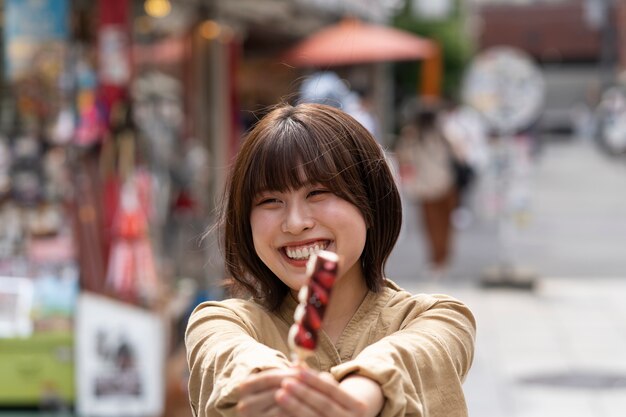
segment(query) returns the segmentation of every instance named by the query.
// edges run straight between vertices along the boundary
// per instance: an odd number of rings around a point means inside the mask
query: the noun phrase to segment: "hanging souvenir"
[[[59,112],[54,123],[51,128],[49,134],[50,141],[55,144],[60,145],[68,144],[74,136],[75,124],[75,117],[72,109],[69,105],[65,105]]]
[[[122,298],[131,301],[145,301],[150,302],[154,298],[157,284],[154,255],[149,237],[148,215],[147,211],[149,194],[149,182],[140,176],[132,175],[125,180],[122,186],[118,209],[113,222],[113,237],[107,270],[107,286]]]
[[[44,182],[41,161],[41,152],[39,140],[34,135],[27,135],[16,138],[13,147],[13,152],[14,158],[10,172],[12,184],[11,190],[13,199],[19,204],[30,206],[37,204],[41,199],[43,195]]]
[[[14,203],[8,202],[1,206],[0,211],[0,259],[14,260],[23,241],[24,235],[24,230],[19,208],[16,207]],[[0,275],[11,273],[7,270],[4,270],[0,268]]]
[[[78,111],[79,115],[75,135],[75,144],[82,146],[89,146],[93,145],[101,140],[106,131],[106,125],[104,116],[98,105],[94,91],[89,90],[84,90],[79,93],[78,100]]]
[[[73,194],[74,188],[71,179],[71,170],[75,167],[68,158],[68,149],[64,147],[55,147],[46,152],[43,163],[46,180],[45,189],[45,196],[48,201],[66,201]]]
[[[59,205],[43,204],[36,208],[29,210],[26,217],[27,229],[31,236],[36,237],[49,238],[58,234],[63,224],[63,214],[62,209]]]
[[[103,225],[105,232],[105,253],[108,258],[112,239],[113,222],[118,209],[121,185],[134,169],[135,161],[135,137],[130,118],[128,114],[130,110],[128,104],[124,102],[117,102],[111,108],[109,114],[109,127],[101,148],[99,164],[100,168],[100,175],[103,180],[102,190],[103,214]]]
[[[11,183],[10,175],[11,157],[11,153],[9,148],[4,137],[0,137],[0,200],[7,196],[10,191]]]

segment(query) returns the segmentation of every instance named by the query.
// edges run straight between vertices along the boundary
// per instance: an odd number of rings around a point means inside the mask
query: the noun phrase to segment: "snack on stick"
[[[307,356],[312,355],[317,345],[318,336],[333,285],[337,277],[338,257],[335,253],[327,251],[321,251],[316,254],[312,255],[307,264],[307,272],[309,276],[309,283],[302,287],[298,295],[300,303],[296,309],[294,315],[295,322],[291,327],[289,333],[289,343],[295,363],[303,363]]]

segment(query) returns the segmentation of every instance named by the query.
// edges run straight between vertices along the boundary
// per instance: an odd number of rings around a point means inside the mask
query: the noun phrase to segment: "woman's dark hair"
[[[418,112],[415,118],[416,120],[416,124],[420,127],[427,129],[431,129],[435,127],[437,120],[437,111],[433,109],[426,109]]]
[[[401,227],[402,213],[399,193],[381,147],[364,127],[344,112],[330,106],[310,103],[293,106],[286,104],[280,105],[263,117],[247,135],[232,167],[221,208],[220,223],[226,271],[230,281],[230,289],[233,294],[248,293],[269,309],[274,310],[280,306],[289,289],[257,256],[253,243],[250,219],[253,199],[258,192],[265,190],[285,191],[299,188],[308,183],[320,183],[339,196],[353,204],[362,212],[367,228],[366,242],[361,261],[368,289],[379,292],[384,282],[384,266],[396,242]]]
[[[415,116],[415,123],[417,127],[418,131],[418,138],[423,141],[427,135],[431,133],[438,131],[438,126],[437,122],[438,118],[438,112],[436,108],[426,107],[428,108],[420,109]]]

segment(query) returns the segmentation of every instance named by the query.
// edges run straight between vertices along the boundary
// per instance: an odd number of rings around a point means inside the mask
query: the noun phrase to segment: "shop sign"
[[[404,4],[404,0],[346,0],[339,2],[335,0],[297,0],[302,4],[310,7],[314,7],[344,15],[345,14],[350,14],[373,21],[384,21]]]
[[[79,297],[76,322],[77,411],[80,416],[103,417],[117,416],[134,417],[156,416],[162,415],[164,391],[165,336],[162,322],[157,315],[136,307],[107,298],[84,292]]]
[[[12,81],[34,67],[34,60],[38,59],[38,55],[45,52],[48,56],[51,50],[58,51],[67,39],[69,34],[68,21],[69,5],[67,0],[5,0],[4,38],[6,43],[4,61],[5,59],[6,78]]]

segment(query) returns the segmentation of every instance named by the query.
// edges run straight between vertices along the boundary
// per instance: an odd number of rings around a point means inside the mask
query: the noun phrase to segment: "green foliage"
[[[437,41],[442,49],[443,57],[443,79],[442,92],[446,97],[454,98],[458,96],[464,71],[472,55],[474,48],[472,41],[465,31],[464,27],[466,17],[458,6],[455,11],[449,19],[442,21],[430,21],[420,20],[413,16],[410,9],[410,1],[394,19],[394,26],[433,40]],[[420,66],[419,62],[396,63],[395,68],[396,82],[401,89],[403,95],[415,93],[419,89]]]

